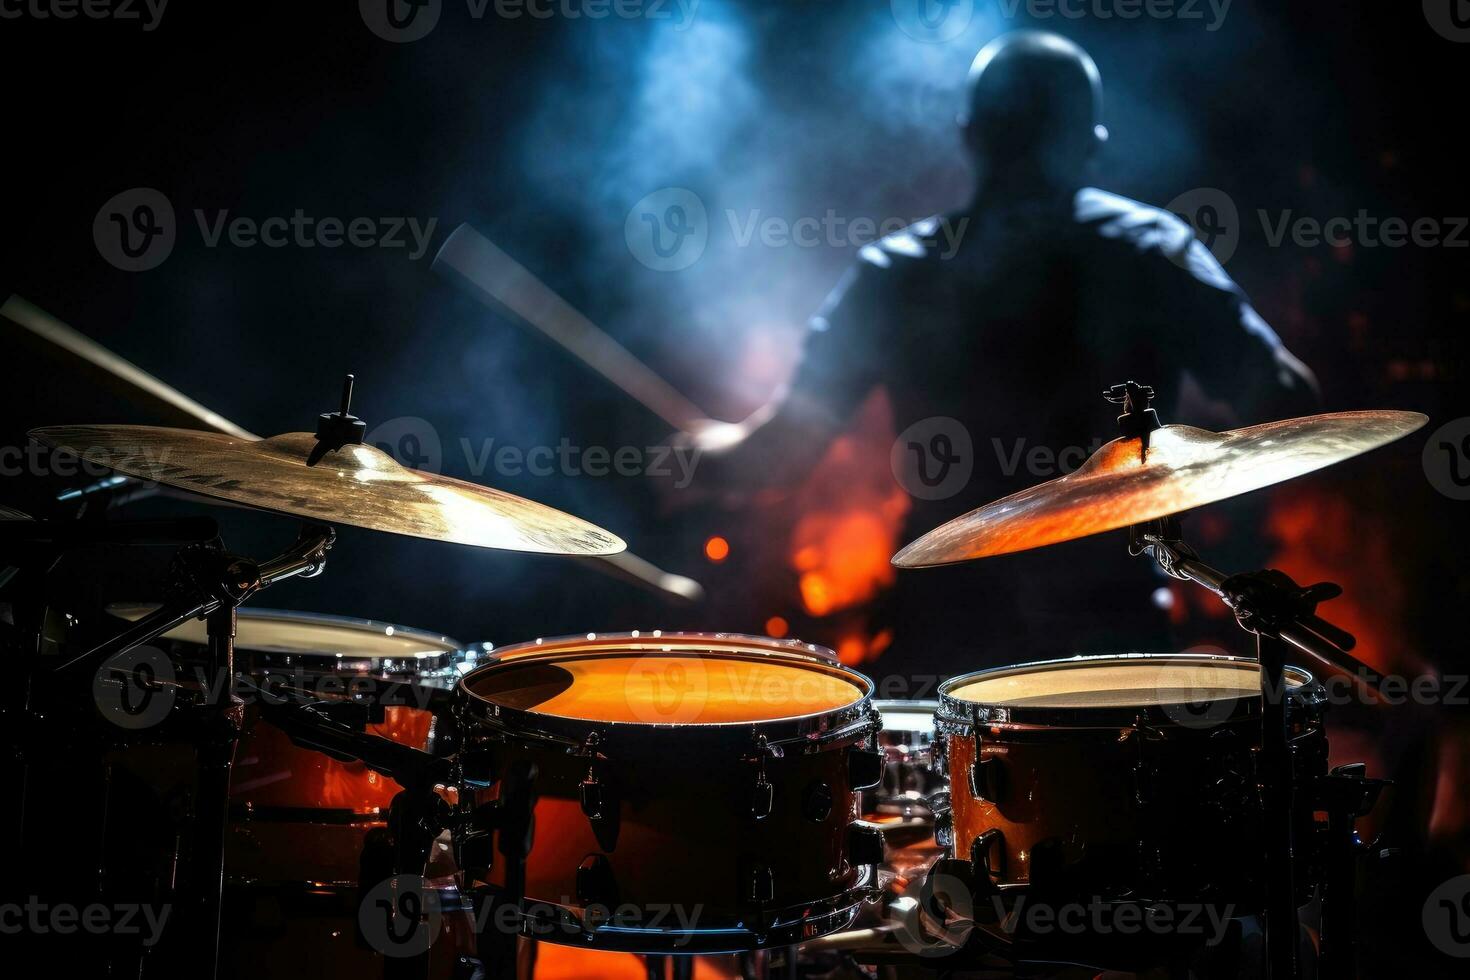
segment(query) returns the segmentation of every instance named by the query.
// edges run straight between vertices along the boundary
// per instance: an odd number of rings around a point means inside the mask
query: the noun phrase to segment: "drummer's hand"
[[[690,424],[686,429],[676,432],[670,439],[670,443],[675,449],[688,450],[697,450],[702,453],[719,453],[738,446],[747,436],[750,429],[743,423],[733,423],[710,419],[700,419]]]

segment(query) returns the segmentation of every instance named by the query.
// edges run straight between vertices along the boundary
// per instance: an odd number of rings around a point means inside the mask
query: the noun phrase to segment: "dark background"
[[[782,531],[708,505],[672,506],[669,492],[638,478],[472,474],[458,444],[650,446],[667,439],[668,427],[528,328],[486,310],[429,269],[433,253],[457,223],[470,221],[714,415],[735,419],[759,403],[789,372],[799,328],[855,253],[851,241],[817,248],[735,247],[720,215],[919,217],[965,203],[970,178],[953,125],[965,69],[978,46],[1003,29],[1031,25],[1062,31],[1091,49],[1106,81],[1110,140],[1097,176],[1101,186],[1160,205],[1198,187],[1221,189],[1239,209],[1238,246],[1226,266],[1291,348],[1321,376],[1327,409],[1394,407],[1428,412],[1429,428],[1368,460],[1278,492],[1260,523],[1230,527],[1299,578],[1334,576],[1354,590],[1346,618],[1370,639],[1368,660],[1406,670],[1464,670],[1464,506],[1433,489],[1420,458],[1430,432],[1467,412],[1464,370],[1470,303],[1464,231],[1458,248],[1270,245],[1257,215],[1441,218],[1470,215],[1463,179],[1464,80],[1470,45],[1437,34],[1418,3],[1335,5],[1236,0],[1215,31],[1204,18],[1007,17],[1000,2],[977,2],[966,30],[946,43],[921,43],[900,30],[887,2],[701,2],[687,27],[670,20],[472,17],[463,2],[445,2],[438,25],[424,40],[394,45],[369,31],[356,4],[171,3],[152,32],[131,20],[0,19],[6,126],[1,283],[254,433],[310,429],[350,370],[360,379],[355,409],[372,427],[403,416],[424,419],[443,444],[443,470],[559,506],[619,533],[644,557],[702,580],[715,598],[702,608],[681,608],[581,564],[418,542],[343,527],[326,576],[273,588],[263,604],[397,621],[478,642],[657,625],[758,631],[780,614],[803,636],[836,644],[837,621],[803,611],[789,566],[741,561],[745,552],[783,554],[749,542]],[[192,211],[238,215],[437,219],[429,254],[412,261],[401,248],[205,247]],[[2,445],[20,446],[30,425],[154,419],[146,412],[7,342]],[[639,198],[671,184],[698,192],[717,225],[705,256],[687,271],[664,274],[639,265],[624,242],[623,221]],[[132,273],[110,266],[93,242],[92,222],[109,197],[134,187],[158,188],[173,203],[179,240],[158,268]],[[291,521],[221,511],[232,548],[264,557],[295,535]],[[1440,747],[1441,782],[1461,783],[1469,755]],[[737,552],[721,566],[702,555],[708,534],[729,535]],[[35,502],[35,481],[6,478],[0,501]],[[1462,849],[1463,803],[1451,806],[1450,841]],[[128,573],[127,587],[147,593],[148,576]],[[1451,732],[1449,712],[1424,724]],[[1200,634],[1230,637],[1215,619]],[[958,496],[955,514],[982,502]]]

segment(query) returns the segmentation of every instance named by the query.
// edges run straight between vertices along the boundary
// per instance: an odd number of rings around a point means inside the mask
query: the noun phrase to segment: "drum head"
[[[983,720],[1048,723],[1071,712],[1089,719],[1126,723],[1142,714],[1151,714],[1178,706],[1240,701],[1246,710],[1258,710],[1261,693],[1260,667],[1255,660],[1202,654],[1137,654],[1077,658],[989,670],[954,678],[941,687],[945,707],[967,714],[973,712]],[[1287,696],[1298,697],[1315,682],[1309,673],[1296,667],[1286,667]]]
[[[576,722],[643,725],[727,726],[800,719],[826,715],[855,707],[869,697],[873,686],[865,677],[829,660],[820,649],[796,642],[729,634],[658,633],[650,634],[615,634],[537,641],[499,650],[496,661],[467,674],[461,686],[471,700],[497,715],[511,712]]]
[[[447,666],[457,659],[462,647],[457,641],[442,635],[376,621],[329,615],[246,607],[238,610],[235,650],[256,666],[300,669],[324,672],[360,671],[370,673],[420,672]],[[165,633],[161,639],[193,646],[205,646],[208,642],[206,622],[195,618]],[[145,604],[111,604],[109,614],[135,621],[158,607]]]

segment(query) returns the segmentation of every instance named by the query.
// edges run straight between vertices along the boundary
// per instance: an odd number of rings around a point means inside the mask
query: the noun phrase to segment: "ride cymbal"
[[[1164,426],[1150,432],[1146,445],[1139,437],[1119,438],[1103,446],[1074,472],[985,505],[932,530],[898,552],[891,561],[898,567],[928,567],[1027,550],[1158,519],[1298,477],[1383,446],[1423,426],[1426,415],[1402,411],[1358,411],[1311,416],[1218,433],[1183,425]]]
[[[314,434],[297,432],[260,440],[219,433],[146,426],[109,426],[56,426],[31,430],[30,437],[126,475],[255,508],[328,524],[346,524],[390,533],[505,550],[579,556],[609,555],[624,551],[625,542],[609,532],[558,510],[494,489],[404,467],[370,444],[350,444],[326,453],[314,467],[306,461],[319,442]]]

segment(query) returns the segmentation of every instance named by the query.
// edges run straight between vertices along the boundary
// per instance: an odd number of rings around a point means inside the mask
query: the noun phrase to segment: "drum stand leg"
[[[497,809],[478,830],[477,859],[467,861],[462,849],[459,862],[466,877],[488,873],[491,833],[505,864],[504,887],[487,883],[475,888],[472,894],[477,929],[476,946],[487,977],[496,980],[512,980],[517,977],[520,949],[519,925],[526,884],[526,862],[534,838],[537,767],[533,764],[512,767],[502,778]]]
[[[1357,763],[1338,767],[1317,779],[1314,808],[1325,811],[1328,817],[1324,883],[1322,899],[1321,948],[1319,975],[1327,980],[1350,980],[1356,973],[1356,873],[1358,860],[1367,848],[1358,838],[1355,823],[1358,818],[1372,811],[1384,786],[1389,785],[1389,780],[1367,778],[1365,764]]]
[[[1277,638],[1258,632],[1257,643],[1263,704],[1261,743],[1257,774],[1263,814],[1265,846],[1263,855],[1266,872],[1266,942],[1270,976],[1275,980],[1294,980],[1299,974],[1298,956],[1299,924],[1293,871],[1295,860],[1293,833],[1293,774],[1284,672],[1285,643]]]
[[[189,879],[192,893],[186,906],[193,906],[196,919],[194,933],[196,977],[213,978],[217,973],[224,869],[223,865],[231,769],[241,724],[241,704],[231,692],[234,674],[233,647],[237,621],[235,605],[223,604],[208,616],[208,637],[219,702],[205,707],[203,740],[198,751],[198,783],[192,866]]]

